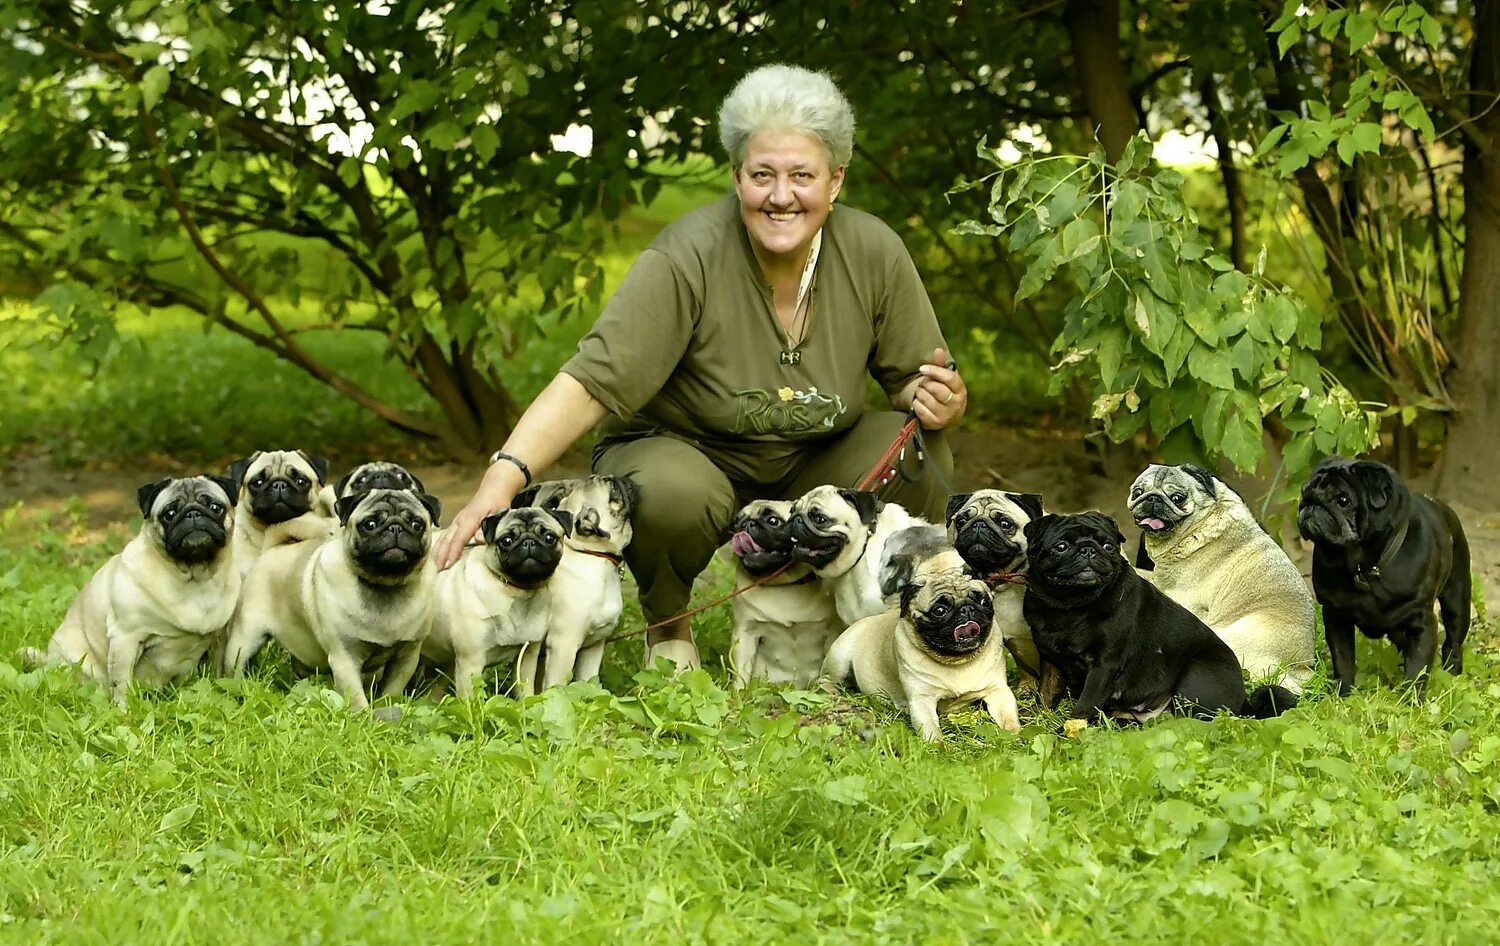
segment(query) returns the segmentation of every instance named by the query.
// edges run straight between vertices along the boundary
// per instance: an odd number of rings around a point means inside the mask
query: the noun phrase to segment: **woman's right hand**
[[[507,507],[524,486],[524,476],[514,464],[501,460],[490,466],[474,496],[455,516],[439,538],[432,552],[433,559],[439,570],[446,570],[458,561],[470,541],[479,530],[485,518]]]

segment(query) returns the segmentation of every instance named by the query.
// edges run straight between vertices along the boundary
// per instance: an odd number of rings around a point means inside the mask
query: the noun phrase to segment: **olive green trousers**
[[[788,476],[771,484],[733,482],[703,448],[668,434],[602,442],[594,449],[593,472],[629,476],[640,486],[640,502],[632,517],[633,537],[623,556],[638,585],[644,616],[652,623],[687,610],[693,582],[728,536],[728,528],[735,511],[753,499],[793,499],[821,484],[855,488],[895,440],[908,415],[890,411],[865,414],[847,433],[810,445]],[[899,478],[882,497],[934,522],[943,521],[948,492],[929,467],[914,483]],[[952,480],[953,456],[941,433],[924,431],[928,464],[934,464],[943,481]],[[909,446],[907,464],[910,469],[918,468]]]

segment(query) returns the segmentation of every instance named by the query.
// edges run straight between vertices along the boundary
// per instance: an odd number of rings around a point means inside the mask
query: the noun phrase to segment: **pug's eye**
[[[501,538],[499,543],[502,548],[511,548],[514,544],[514,537],[511,535],[506,535]]]
[[[1186,501],[1186,495],[1181,493],[1175,493],[1170,496],[1173,503],[1179,505]]]
[[[558,510],[560,507],[560,498],[554,497],[549,499],[543,504],[543,508],[549,512]]]
[[[555,535],[549,532],[544,532],[542,535],[542,540],[545,545],[550,546],[555,545],[557,539]]]
[[[810,517],[815,524],[820,526],[825,525],[830,521],[828,517],[819,511],[814,511]]]
[[[1131,497],[1139,497],[1144,491],[1143,487],[1138,486],[1133,488],[1131,492]]]
[[[950,610],[949,606],[945,603],[939,603],[931,609],[930,613],[933,617],[942,618],[946,616]]]
[[[776,528],[782,526],[782,520],[777,515],[771,515],[766,518],[765,522],[769,527]]]
[[[295,484],[299,487],[305,487],[310,484],[310,480],[305,476],[299,472],[294,472],[292,477]]]
[[[176,519],[179,511],[176,506],[170,506],[158,513],[158,519],[165,523],[169,523]]]
[[[1115,545],[1110,542],[1105,542],[1102,546],[1102,550],[1107,553],[1115,551]]]
[[[358,489],[364,484],[368,482],[368,476],[364,474],[361,474],[354,479],[353,484],[356,489]]]
[[[1348,507],[1351,503],[1351,499],[1347,494],[1342,494],[1337,497],[1337,502],[1340,507]]]
[[[249,485],[253,488],[258,489],[265,485],[266,477],[264,473],[261,473],[251,480]]]
[[[961,512],[953,518],[955,525],[962,526],[968,523],[972,516],[972,514],[968,512]]]
[[[420,534],[424,532],[426,528],[426,523],[418,518],[413,518],[409,520],[409,522],[412,528],[416,533]]]
[[[225,510],[225,506],[221,503],[215,501],[209,504],[209,508],[212,514],[216,516],[222,515]]]
[[[366,532],[372,532],[378,529],[380,524],[378,519],[372,516],[365,519],[359,523],[360,530]]]
[[[1069,543],[1066,541],[1058,541],[1053,547],[1054,552],[1061,553],[1066,552],[1069,547]]]
[[[1001,518],[998,523],[1001,530],[1004,534],[1009,535],[1014,533],[1016,529],[1015,523],[1011,520],[1007,518]]]

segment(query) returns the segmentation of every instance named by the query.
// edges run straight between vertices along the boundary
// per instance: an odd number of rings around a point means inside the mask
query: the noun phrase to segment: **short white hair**
[[[759,132],[792,130],[807,133],[819,139],[827,151],[832,169],[847,165],[852,155],[855,123],[852,107],[828,74],[794,66],[776,64],[757,68],[740,80],[721,105],[718,118],[721,142],[733,166],[738,169],[745,161],[750,137]]]

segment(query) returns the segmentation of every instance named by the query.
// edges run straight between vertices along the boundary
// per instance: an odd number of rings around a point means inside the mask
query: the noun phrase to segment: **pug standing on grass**
[[[1143,546],[1153,567],[1146,578],[1205,622],[1232,649],[1243,670],[1255,679],[1268,678],[1297,694],[1311,675],[1315,654],[1315,606],[1306,582],[1281,547],[1259,525],[1241,497],[1207,470],[1187,464],[1179,466],[1151,465],[1134,481],[1128,496],[1132,515],[1143,532]]]
[[[1323,609],[1325,634],[1340,695],[1348,695],[1355,679],[1355,628],[1370,638],[1387,637],[1403,654],[1405,679],[1422,687],[1438,652],[1436,606],[1446,630],[1441,649],[1443,668],[1454,675],[1462,673],[1464,644],[1470,625],[1471,590],[1470,551],[1461,522],[1451,508],[1433,497],[1413,495],[1396,470],[1375,461],[1352,461],[1334,456],[1318,464],[1303,487],[1297,523],[1302,535],[1314,542],[1313,585]]]
[[[950,496],[947,509],[947,536],[972,573],[992,586],[997,627],[1021,672],[1035,681],[1040,681],[1041,662],[1023,611],[1025,573],[1027,569],[1026,525],[1044,514],[1042,498],[1037,494],[1005,492],[994,488]]]
[[[70,607],[45,652],[29,647],[21,653],[27,663],[75,664],[84,676],[106,685],[115,703],[124,709],[131,680],[154,686],[176,681],[191,673],[209,649],[221,646],[239,594],[241,580],[230,551],[235,484],[223,476],[203,476],[161,480],[139,487],[138,500],[144,521],[138,534],[87,581]]]
[[[237,496],[234,553],[237,566],[242,577],[247,573],[262,550],[285,543],[309,540],[320,541],[334,535],[337,526],[330,498],[324,490],[329,468],[328,460],[299,450],[289,451],[258,451],[230,465],[229,472]]]
[[[732,622],[730,664],[734,687],[741,688],[754,678],[805,689],[816,681],[829,646],[844,628],[824,587],[807,565],[793,562],[790,523],[792,502],[759,499],[744,506],[731,522],[730,549],[737,559],[735,590],[741,592],[731,600]]]
[[[1007,683],[1004,652],[1000,636],[993,632],[994,612],[989,586],[963,569],[935,570],[908,580],[899,588],[899,607],[855,622],[834,643],[823,665],[824,678],[854,690],[883,697],[905,712],[923,738],[934,743],[942,738],[938,715],[982,700],[995,724],[1013,733],[1021,729],[1015,698]]]
[[[534,690],[538,653],[547,634],[553,610],[553,598],[548,586],[564,553],[564,543],[572,528],[572,515],[559,509],[550,513],[537,508],[515,508],[487,518],[482,523],[483,545],[466,549],[455,566],[437,575],[436,590],[437,607],[432,627],[422,646],[423,660],[443,669],[460,699],[471,698],[475,681],[488,667],[503,664],[516,668],[517,696],[529,696]]]
[[[544,662],[540,670],[539,689],[563,685],[572,680],[597,680],[607,638],[617,629],[622,610],[621,573],[624,551],[633,534],[630,517],[639,500],[639,488],[628,476],[592,475],[583,478],[548,481],[527,488],[515,497],[513,507],[534,506],[549,511],[564,511],[573,516],[573,529],[550,585],[553,604],[552,622],[544,644]]]
[[[838,616],[846,625],[886,611],[890,605],[880,583],[887,566],[887,543],[893,534],[913,525],[931,525],[897,504],[881,502],[874,493],[821,485],[795,500],[792,507],[791,534],[795,542],[794,560],[809,565],[830,590]]]
[[[265,549],[246,578],[227,651],[228,668],[236,676],[242,674],[247,661],[267,636],[274,636],[293,658],[310,669],[330,669],[336,686],[353,709],[366,709],[372,688],[383,694],[400,694],[410,680],[434,617],[436,570],[429,553],[441,506],[435,497],[404,490],[378,489],[341,498],[335,507],[341,527],[338,535],[323,542],[302,542]]]

